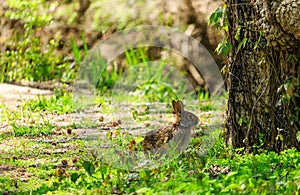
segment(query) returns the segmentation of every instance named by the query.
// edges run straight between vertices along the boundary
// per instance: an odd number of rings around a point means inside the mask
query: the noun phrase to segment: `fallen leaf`
[[[63,160],[61,161],[63,165],[67,165],[68,163],[68,161],[67,160]]]
[[[70,128],[67,129],[67,134],[71,134],[72,133],[72,129]]]

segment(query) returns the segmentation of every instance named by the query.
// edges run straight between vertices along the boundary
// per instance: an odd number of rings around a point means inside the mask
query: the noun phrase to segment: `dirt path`
[[[4,83],[0,83],[0,103],[11,112],[17,112],[26,101],[37,98],[39,95],[49,97],[53,95],[52,91],[23,86],[8,84]],[[92,114],[92,121],[97,121],[101,118],[103,118],[103,122],[100,123],[98,128],[105,130],[112,129],[121,124],[114,124],[116,120],[116,116],[104,114],[101,112],[101,108],[97,108],[88,111]],[[64,114],[58,115],[49,113],[45,113],[45,118],[51,123],[58,126],[58,127],[71,125],[74,120],[78,122],[80,121],[78,114],[70,113],[72,114]],[[100,134],[96,128],[77,128],[72,131],[82,137],[89,136],[95,134]],[[0,108],[0,121],[2,117],[0,125],[0,132],[7,131],[11,130],[11,125],[8,120],[3,120],[2,116],[4,115],[4,111]],[[132,129],[143,129],[145,124],[137,125],[130,124],[126,124],[126,120],[122,120],[122,128],[126,127]],[[119,113],[117,117],[121,119],[124,113]],[[122,109],[127,110],[125,109],[129,106],[124,104]],[[155,123],[162,123],[159,120]],[[160,107],[164,107],[161,104]],[[128,112],[131,113],[131,111]]]
[[[119,129],[129,130],[131,133],[138,134],[143,134],[147,132],[146,129],[152,130],[168,124],[172,123],[174,117],[171,113],[171,108],[166,107],[167,104],[163,103],[137,103],[124,103],[114,107],[118,109],[113,113],[103,113],[102,107],[94,107],[82,113],[70,113],[66,114],[42,113],[38,116],[57,127],[55,131],[56,134],[67,134],[66,128],[74,123],[79,124],[76,128],[72,128],[72,132],[81,138],[94,137],[99,134],[106,133],[110,130]],[[11,112],[18,112],[23,104],[27,101],[38,97],[38,95],[49,97],[53,95],[53,91],[8,84],[0,84],[0,104],[4,104],[4,108],[7,108]],[[9,119],[5,119],[5,112],[0,106],[0,132],[12,131],[11,121]],[[143,122],[140,122],[132,120],[132,111],[140,112],[145,108],[149,109],[148,114],[139,116]],[[16,122],[20,125],[24,125],[26,126],[31,123],[30,120],[37,120],[35,119],[25,118]],[[80,125],[83,121],[89,121],[96,125],[96,127],[90,128],[84,125]],[[85,119],[87,115],[88,120]],[[209,111],[205,114],[209,114]],[[81,115],[83,115],[83,119]]]
[[[10,112],[14,112],[18,111],[24,102],[30,99],[34,99],[35,98],[39,95],[46,96],[50,96],[53,94],[52,91],[48,90],[44,90],[28,87],[22,86],[3,83],[0,83],[0,105],[4,105],[4,107],[8,109]],[[0,107],[0,132],[2,131],[9,130],[11,129],[11,125],[9,124],[7,120],[2,121],[3,119],[4,111]]]
[[[39,95],[47,96],[51,96],[53,94],[52,91],[48,90],[44,90],[33,88],[22,86],[15,85],[3,83],[0,83],[0,102],[2,103],[11,110],[17,109],[17,108],[21,106],[22,102],[31,99],[35,98]]]

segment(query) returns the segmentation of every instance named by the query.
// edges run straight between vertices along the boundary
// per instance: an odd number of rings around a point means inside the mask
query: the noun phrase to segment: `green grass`
[[[27,101],[24,105],[23,108],[25,111],[26,109],[32,112],[39,112],[43,111],[50,112],[56,114],[62,114],[69,113],[73,112],[73,95],[70,93],[62,93],[64,94],[56,95],[51,96],[53,97],[48,98],[43,96],[39,96],[35,99]]]
[[[103,159],[97,158],[89,151],[87,141],[75,139],[76,134],[56,133],[60,129],[65,132],[68,127],[74,130],[78,128],[98,128],[97,124],[87,122],[73,123],[68,126],[58,127],[47,120],[47,114],[58,115],[75,112],[72,106],[72,94],[58,94],[47,98],[41,96],[35,99],[27,101],[19,111],[13,112],[3,105],[1,107],[3,115],[1,120],[10,122],[12,128],[11,133],[0,132],[0,165],[0,194],[45,194],[111,194],[115,193],[124,194],[230,194],[290,194],[300,192],[300,153],[293,149],[286,150],[280,153],[262,151],[258,149],[256,153],[247,154],[241,149],[234,149],[225,146],[222,131],[220,135],[216,134],[219,138],[212,148],[202,155],[201,146],[206,140],[205,136],[208,131],[208,122],[214,111],[217,111],[211,101],[207,100],[207,96],[203,94],[198,106],[200,110],[200,119],[203,124],[199,126],[186,151],[177,158],[151,170],[140,170],[132,171],[119,169],[110,165]],[[126,148],[134,138],[137,144],[136,149],[140,150],[141,139],[128,134],[123,134],[116,126],[113,137],[108,134],[108,140],[122,148]],[[112,111],[109,109],[112,100],[103,96],[99,96],[91,102],[99,107],[102,114],[108,114]],[[149,112],[140,112],[137,107],[137,117],[142,122],[146,120]],[[37,115],[42,115],[43,123],[28,120]],[[66,142],[58,142],[65,139],[70,139]],[[50,142],[44,142],[40,140],[53,140]],[[214,168],[220,169],[213,172]],[[113,121],[105,121],[109,124]],[[98,121],[100,125],[103,121]],[[24,123],[20,123],[23,119]]]
[[[237,151],[224,147],[221,139],[208,154],[202,157],[196,155],[196,150],[191,150],[183,154],[177,159],[161,167],[151,170],[143,170],[134,172],[119,170],[109,166],[103,162],[95,159],[88,153],[80,150],[84,150],[84,145],[80,144],[80,141],[75,141],[71,143],[58,145],[59,148],[70,146],[76,146],[76,148],[65,153],[58,154],[54,153],[48,156],[42,152],[47,148],[51,149],[51,145],[40,143],[33,143],[29,141],[24,141],[22,145],[26,143],[27,151],[33,150],[33,153],[26,152],[22,154],[16,150],[8,153],[14,157],[10,158],[1,157],[1,163],[11,167],[16,172],[16,175],[11,177],[1,175],[0,180],[0,193],[8,192],[27,193],[40,194],[44,193],[57,194],[92,194],[96,193],[111,194],[118,192],[122,194],[128,194],[132,193],[143,194],[162,194],[166,193],[179,194],[199,194],[203,193],[214,194],[226,193],[233,194],[289,194],[299,191],[300,171],[300,154],[293,149],[287,150],[279,154],[272,152],[261,151],[257,154],[240,155]],[[213,175],[210,170],[212,165],[219,166],[223,169],[229,166],[230,170],[229,173],[221,173],[217,175]],[[31,175],[24,182],[17,174],[20,169]],[[67,166],[62,166],[62,159],[68,162]],[[77,162],[71,162],[75,157],[79,158]],[[59,170],[65,170],[63,174],[59,174]],[[35,163],[34,159],[38,159],[39,163]]]
[[[41,125],[31,126],[25,126],[19,125],[12,123],[13,131],[14,136],[46,136],[52,134],[52,131],[55,126],[49,123]]]
[[[286,150],[280,153],[261,151],[251,154],[244,154],[242,149],[235,150],[225,146],[222,132],[219,139],[209,151],[203,156],[199,156],[199,148],[203,142],[204,136],[207,131],[207,126],[201,126],[192,140],[187,150],[177,158],[157,168],[150,170],[141,170],[135,171],[121,170],[111,166],[105,161],[94,157],[88,149],[85,140],[71,140],[64,143],[56,140],[73,138],[73,134],[56,134],[54,129],[58,128],[50,123],[24,125],[12,125],[13,134],[4,136],[1,132],[0,153],[1,151],[0,162],[2,171],[0,175],[0,193],[17,194],[111,194],[115,193],[124,194],[245,194],[291,194],[300,191],[300,153],[293,149]],[[53,105],[65,106],[71,96],[67,95],[58,97],[54,96],[49,98],[40,97],[25,103],[25,108],[32,112],[64,113],[65,111],[58,112]],[[113,143],[125,148],[133,140],[132,135],[114,133],[114,138],[107,136]],[[96,128],[88,124],[74,124],[64,128]],[[94,104],[109,105],[109,100],[100,97]],[[209,107],[202,102],[202,110],[210,111]],[[54,142],[40,142],[45,139],[50,139]],[[220,171],[212,171],[213,167],[219,167]],[[201,118],[202,121],[208,120],[209,116]],[[221,174],[220,170],[229,170]],[[135,142],[140,143],[140,139]]]

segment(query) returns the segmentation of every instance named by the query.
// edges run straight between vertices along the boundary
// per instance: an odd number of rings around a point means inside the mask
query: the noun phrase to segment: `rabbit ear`
[[[179,102],[180,101],[176,101],[172,100],[172,104],[174,112],[174,113],[176,116],[173,124],[176,125],[178,125],[181,119],[181,106]]]
[[[175,100],[172,100],[172,105],[174,109],[175,112],[176,102]]]
[[[172,105],[175,112],[176,114],[177,110],[177,101],[173,100],[172,101]]]
[[[177,115],[181,115],[181,112],[184,110],[182,101],[176,101],[172,100],[172,104],[175,112]]]
[[[184,112],[184,106],[182,101],[178,101],[177,103],[178,103],[180,107],[180,111],[183,112]]]

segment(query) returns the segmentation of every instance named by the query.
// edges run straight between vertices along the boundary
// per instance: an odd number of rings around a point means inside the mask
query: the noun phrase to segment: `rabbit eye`
[[[193,119],[193,115],[189,114],[187,114],[187,119],[190,119],[188,120]]]

